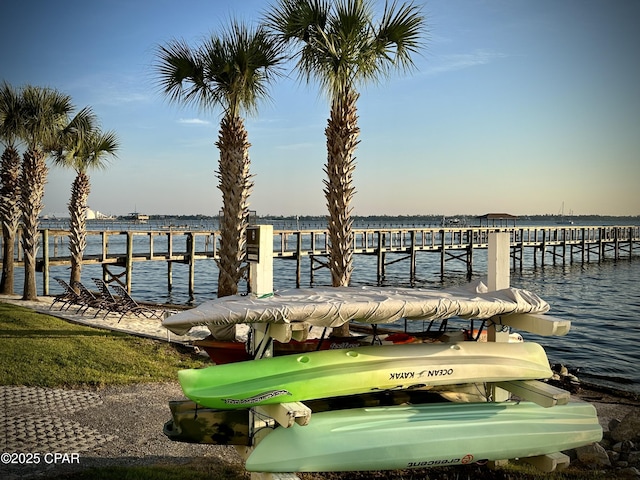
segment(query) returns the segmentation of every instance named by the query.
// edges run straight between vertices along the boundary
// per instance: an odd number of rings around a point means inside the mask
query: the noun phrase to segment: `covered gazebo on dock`
[[[515,227],[518,217],[510,214],[504,213],[489,213],[478,217],[480,220],[480,226],[482,227],[485,222],[487,227],[491,226],[508,227],[510,222],[513,222],[513,227]]]

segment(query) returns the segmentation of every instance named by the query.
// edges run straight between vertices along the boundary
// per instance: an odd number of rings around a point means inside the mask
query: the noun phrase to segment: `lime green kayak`
[[[488,343],[462,342],[451,344],[414,344],[362,347],[355,349],[331,350],[261,359],[180,371],[177,376],[183,391],[188,398],[206,407],[218,409],[236,409],[268,404],[310,400],[394,389],[405,389],[482,382],[492,382],[549,378],[552,374],[547,357],[542,347],[535,343]]]
[[[367,408],[322,412],[313,415],[310,423],[305,426],[294,425],[290,428],[277,427],[259,442],[247,460],[246,470],[260,472],[309,472],[401,469],[474,463],[483,460],[499,460],[544,455],[578,447],[601,440],[602,432],[594,407],[588,403],[578,402],[550,408],[544,408],[529,402],[507,403],[440,404]]]

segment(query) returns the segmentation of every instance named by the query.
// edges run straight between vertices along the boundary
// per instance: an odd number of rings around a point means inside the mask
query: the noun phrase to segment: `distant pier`
[[[475,252],[479,249],[488,249],[489,232],[501,231],[509,232],[512,270],[523,270],[526,261],[534,265],[600,262],[607,259],[616,260],[640,255],[640,226],[538,226],[534,227],[480,227],[380,228],[354,230],[354,254],[377,256],[377,282],[383,281],[388,266],[401,261],[408,262],[409,281],[412,285],[416,278],[416,256],[425,252],[439,256],[440,274],[444,278],[447,262],[463,262],[469,277],[473,273]],[[194,296],[196,261],[219,258],[219,231],[179,231],[102,230],[87,232],[87,252],[84,257],[83,264],[101,264],[105,279],[118,281],[130,291],[134,263],[146,261],[164,261],[167,265],[167,290],[172,290],[172,267],[174,263],[189,264],[188,289],[190,298]],[[329,239],[327,230],[316,229],[312,230],[274,230],[273,259],[296,261],[296,286],[302,285],[302,258],[310,257],[309,284],[313,285],[315,270],[326,267]],[[43,295],[49,295],[50,271],[51,266],[70,265],[68,250],[68,231],[45,229],[40,231],[40,246],[36,269],[43,274]],[[16,246],[16,266],[22,265],[23,253],[19,241]]]

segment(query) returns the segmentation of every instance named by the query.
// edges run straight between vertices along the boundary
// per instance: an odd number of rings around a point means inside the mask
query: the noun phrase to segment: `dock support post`
[[[385,256],[384,252],[385,244],[384,234],[380,231],[377,231],[378,238],[377,253],[377,284],[381,285],[384,279],[385,271]]]
[[[468,237],[467,256],[467,280],[470,281],[472,277],[473,271],[473,264],[474,242],[474,232],[471,228],[467,233]]]
[[[269,295],[273,293],[273,225],[260,225],[247,228],[247,259],[249,260],[250,278],[250,289],[251,293],[257,296]]]
[[[108,254],[108,238],[107,234],[104,230],[100,235],[101,235],[101,246],[102,244],[101,251],[101,263],[103,263],[106,261]]]
[[[505,231],[494,231],[489,233],[488,252],[488,282],[487,286],[490,291],[494,291],[509,288],[510,284],[510,271],[509,267],[510,253],[510,240],[509,233]],[[509,342],[509,328],[498,324],[495,322],[488,327],[487,334],[487,341],[492,342]],[[492,397],[494,402],[499,402],[507,400],[510,397],[507,391],[497,387],[494,385],[490,386]]]
[[[446,235],[444,230],[440,230],[441,238],[441,246],[440,271],[441,279],[444,279],[445,267],[446,258],[445,247],[446,243],[445,239],[445,235]]]
[[[597,230],[599,231],[598,246],[599,258],[598,263],[601,263],[602,259],[603,261],[605,257],[605,242],[604,238],[605,234],[605,230],[602,226]]]
[[[510,287],[510,272],[509,265],[510,253],[509,236],[508,232],[495,231],[489,233],[488,254],[488,287],[490,291],[494,291]]]
[[[126,288],[129,293],[131,293],[132,279],[133,253],[133,232],[129,231],[127,233],[127,248],[125,268],[126,276]]]
[[[273,225],[260,225],[247,227],[247,258],[249,262],[250,293],[259,297],[273,294]],[[266,337],[270,337],[270,330],[274,326],[269,324],[257,324],[252,326],[250,352],[258,358],[262,355],[271,356],[271,341],[264,341]],[[267,473],[251,472],[251,480],[298,480],[294,473]],[[255,412],[262,407],[251,409],[250,420],[250,432],[255,433],[256,417]],[[268,411],[282,407],[269,405],[263,408]],[[300,403],[300,406],[307,410],[306,416],[307,422],[310,415],[310,410]],[[251,450],[251,446],[244,452],[248,455]],[[259,348],[262,343],[266,348]]]
[[[416,232],[412,230],[410,233],[410,239],[411,243],[410,252],[410,285],[414,287],[416,276]]]
[[[49,233],[48,229],[42,231],[43,258],[43,283],[42,287],[44,297],[49,295],[50,268],[49,261]]]
[[[189,232],[187,239],[188,258],[189,266],[189,275],[188,286],[189,300],[192,301],[195,299],[195,240],[193,232]]]
[[[172,261],[168,261],[167,264],[167,289],[169,293],[172,292],[172,283],[173,279],[172,272]]]
[[[296,236],[296,288],[300,288],[301,280],[301,272],[302,250],[302,235],[300,231],[296,231]]]

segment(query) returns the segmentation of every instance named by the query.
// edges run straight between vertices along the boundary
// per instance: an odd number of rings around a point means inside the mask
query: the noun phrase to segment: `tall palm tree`
[[[158,48],[156,67],[161,91],[173,102],[185,104],[195,104],[205,110],[222,109],[223,113],[216,145],[219,150],[218,187],[222,193],[222,209],[218,290],[218,297],[237,294],[238,284],[244,273],[243,261],[249,212],[249,198],[253,185],[250,165],[248,136],[242,115],[256,113],[258,101],[267,97],[267,87],[273,76],[277,74],[282,59],[276,44],[262,26],[252,29],[234,20],[221,36],[212,36],[198,47],[193,48],[183,41],[176,40]]]
[[[86,224],[87,202],[91,187],[88,171],[94,169],[98,170],[106,168],[108,155],[115,156],[119,146],[117,135],[113,132],[102,132],[97,125],[97,118],[88,106],[81,110],[62,131],[53,154],[56,165],[75,170],[76,176],[72,184],[70,201],[68,207],[70,218],[70,225],[69,246],[71,262],[70,284],[81,281],[82,261],[84,251],[86,247]]]
[[[2,224],[3,247],[2,268],[2,276],[0,282],[0,294],[14,294],[14,251],[15,239],[20,217],[19,199],[20,195],[19,183],[21,167],[20,156],[16,146],[20,129],[20,94],[7,83],[3,82],[0,88],[0,141],[6,145],[2,154],[0,169],[0,220]]]
[[[387,76],[394,70],[407,70],[413,67],[412,56],[420,50],[425,27],[420,8],[412,4],[385,3],[383,14],[378,23],[374,21],[372,3],[366,0],[280,0],[266,16],[267,24],[284,44],[292,47],[300,78],[308,82],[317,81],[330,100],[330,114],[325,131],[327,146],[326,178],[324,192],[328,209],[328,227],[330,244],[329,263],[333,286],[348,286],[353,268],[352,200],[355,192],[352,179],[355,163],[354,153],[359,141],[357,102],[359,95],[357,87],[368,82],[376,82]]]
[[[37,298],[35,272],[36,268],[37,240],[40,214],[43,207],[44,188],[47,180],[48,168],[46,164],[47,152],[55,142],[60,132],[68,123],[69,114],[73,109],[71,97],[49,88],[27,86],[22,89],[22,117],[21,136],[27,147],[23,157],[20,185],[23,232],[22,242],[25,270],[23,300],[33,300]]]

